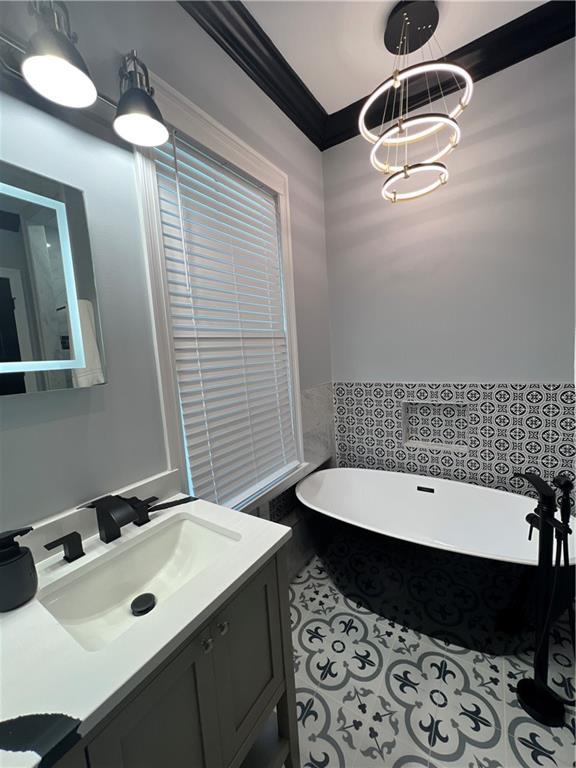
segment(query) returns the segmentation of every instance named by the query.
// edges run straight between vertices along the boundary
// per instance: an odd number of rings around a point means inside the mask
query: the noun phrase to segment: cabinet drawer
[[[282,642],[281,638],[276,563],[274,559],[245,586],[217,616],[210,627],[215,641],[213,657],[220,718],[221,741],[224,764],[228,765],[263,713],[271,697],[282,683],[283,677]]]

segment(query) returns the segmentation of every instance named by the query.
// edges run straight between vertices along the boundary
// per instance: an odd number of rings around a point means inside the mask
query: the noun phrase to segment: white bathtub
[[[536,531],[529,542],[526,515],[534,510],[536,502],[528,497],[459,482],[403,473],[364,469],[343,468],[318,471],[302,480],[296,488],[297,497],[305,506],[336,519],[373,532],[422,545],[473,556],[528,565],[536,565],[538,556],[538,536]],[[571,562],[574,562],[574,536],[570,536]]]

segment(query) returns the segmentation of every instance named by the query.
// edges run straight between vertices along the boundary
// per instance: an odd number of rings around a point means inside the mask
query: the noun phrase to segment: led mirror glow
[[[33,55],[26,58],[22,65],[22,73],[26,81],[37,93],[53,102],[66,107],[77,108],[88,107],[96,101],[97,91],[89,76],[68,61],[58,56],[52,55]]]
[[[392,175],[386,180],[382,188],[382,197],[386,200],[393,203],[398,202],[412,200],[423,196],[446,184],[449,178],[449,174],[446,166],[441,163],[420,163],[407,167],[403,170]],[[428,185],[410,192],[398,193],[396,189],[391,190],[390,188],[399,181],[410,178],[417,174],[431,172],[437,174],[436,180]]]
[[[398,87],[397,82],[401,83],[419,75],[434,73],[450,73],[461,79],[464,85],[464,92],[456,105],[447,116],[453,119],[457,118],[471,101],[473,90],[473,80],[467,71],[455,64],[431,61],[409,67],[389,78],[376,89],[367,100],[363,106],[359,118],[359,131],[364,138],[374,145],[380,138],[378,134],[368,129],[365,122],[367,113],[377,100],[391,88]],[[410,136],[410,142],[417,141],[433,134],[441,128],[442,124],[438,123]]]
[[[372,149],[370,159],[372,165],[377,171],[388,173],[402,171],[405,165],[394,165],[388,162],[381,161],[378,157],[378,153],[382,147],[389,147],[393,145],[407,144],[412,142],[412,136],[408,133],[410,129],[416,126],[430,124],[434,125],[438,124],[442,127],[448,127],[452,129],[452,133],[445,146],[440,149],[433,155],[421,162],[425,164],[435,163],[450,153],[459,143],[461,136],[461,130],[455,120],[439,113],[431,113],[429,114],[403,119],[401,125],[396,123],[383,133]]]
[[[149,147],[159,146],[165,143],[169,137],[168,131],[164,124],[147,115],[143,114],[132,113],[118,116],[115,118],[113,126],[117,134],[126,141],[135,145]]]

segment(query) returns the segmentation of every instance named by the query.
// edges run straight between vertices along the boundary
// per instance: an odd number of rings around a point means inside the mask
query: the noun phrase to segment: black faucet
[[[556,497],[553,488],[543,479],[534,473],[515,473],[514,477],[526,480],[536,491],[538,495],[538,504],[534,512],[527,515],[526,520],[530,526],[528,539],[531,540],[534,526],[540,531],[541,516],[548,520],[553,519],[556,511]]]
[[[150,521],[150,513],[159,511],[194,501],[196,497],[188,496],[170,502],[166,502],[155,506],[151,506],[154,502],[158,501],[157,497],[152,497],[142,500],[135,497],[126,498],[118,495],[107,495],[86,506],[96,509],[97,519],[100,538],[103,542],[108,543],[117,539],[121,536],[121,528],[130,523],[140,527]]]
[[[142,501],[135,497],[128,499],[115,495],[109,495],[92,502],[89,506],[96,509],[97,520],[100,538],[103,542],[108,543],[115,540],[121,536],[121,528],[129,523],[133,523],[137,525],[142,525],[149,522],[149,506],[158,499],[154,496]]]
[[[537,576],[537,596],[536,636],[532,678],[525,677],[517,684],[517,697],[524,710],[539,722],[551,727],[557,727],[563,725],[565,707],[563,701],[548,685],[549,649],[549,632],[556,593],[557,579],[563,543],[568,540],[571,529],[560,520],[556,519],[556,495],[554,489],[540,477],[533,473],[517,474],[513,476],[522,478],[529,482],[538,494],[538,504],[534,512],[527,515],[526,519],[530,526],[530,536],[534,526],[539,530],[539,544]],[[554,538],[556,538],[556,559],[553,558]]]
[[[529,472],[527,473],[515,473],[513,478],[519,478],[524,479],[531,484],[538,494],[539,500],[539,506],[542,506],[546,511],[554,513],[556,509],[556,498],[554,490],[544,479],[534,473]]]
[[[571,495],[574,488],[574,483],[570,476],[564,473],[558,475],[554,478],[553,483],[560,492],[560,516],[565,532],[562,541],[564,565],[570,598],[568,606],[570,632],[573,648],[576,644],[576,619],[574,606],[574,602],[572,598],[574,591],[574,579],[570,567],[568,536],[570,529],[569,525],[571,521]]]
[[[554,478],[553,483],[555,487],[559,489],[561,495],[560,506],[560,512],[562,521],[565,525],[569,525],[571,514],[571,502],[570,500],[571,494],[574,488],[574,483],[568,475],[564,474],[559,474]]]

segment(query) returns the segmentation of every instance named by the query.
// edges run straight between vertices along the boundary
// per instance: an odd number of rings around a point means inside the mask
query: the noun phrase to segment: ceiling
[[[387,77],[392,68],[393,56],[384,48],[383,37],[387,15],[395,4],[395,0],[340,0],[329,2],[325,0],[248,0],[244,3],[258,23],[326,111],[330,114],[365,96]],[[444,52],[449,53],[543,4],[543,0],[439,0],[440,19],[436,35],[438,41]],[[420,57],[422,53],[418,52],[412,56]]]

